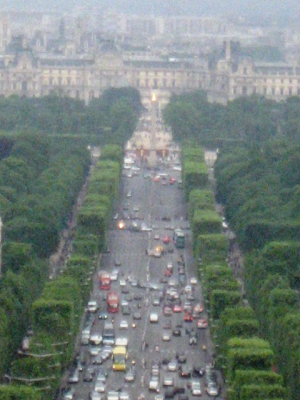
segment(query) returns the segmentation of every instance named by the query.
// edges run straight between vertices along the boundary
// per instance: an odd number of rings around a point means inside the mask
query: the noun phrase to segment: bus
[[[99,273],[99,286],[100,290],[110,290],[111,286],[111,282],[110,275],[108,272],[103,271]]]
[[[119,297],[118,293],[114,292],[109,292],[107,296],[107,312],[110,313],[118,313],[119,309]]]
[[[126,369],[126,363],[128,355],[127,354],[127,348],[124,346],[115,346],[113,350],[112,356],[113,362],[113,370],[116,371],[125,371]]]
[[[180,229],[175,229],[174,231],[173,240],[176,247],[176,248],[181,249],[185,248],[185,236],[184,232]]]

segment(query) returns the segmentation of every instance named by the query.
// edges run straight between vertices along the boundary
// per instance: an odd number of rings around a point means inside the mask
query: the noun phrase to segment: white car
[[[201,394],[201,387],[200,382],[196,381],[192,381],[191,384],[191,391],[193,396],[201,396],[202,392]]]
[[[106,389],[105,384],[101,381],[96,381],[94,389],[95,391],[100,393],[104,393]]]
[[[92,346],[89,350],[91,356],[97,356],[99,353],[101,349],[99,346]]]
[[[129,326],[127,321],[126,320],[122,320],[120,323],[120,329],[128,329],[128,325]]]
[[[121,391],[119,395],[119,400],[130,400],[129,394],[126,392],[125,391]]]
[[[156,313],[151,313],[149,319],[151,323],[157,323],[158,321],[158,314]]]
[[[186,295],[187,294],[192,292],[192,287],[189,285],[187,285],[184,290],[185,290]]]
[[[107,394],[107,400],[120,400],[119,397],[119,393],[115,391],[109,391]]]
[[[193,276],[190,280],[190,284],[193,285],[197,285],[197,279],[194,277]]]
[[[122,279],[120,279],[119,283],[121,287],[127,286],[126,285],[126,281],[123,277]]]
[[[117,281],[118,279],[118,273],[116,272],[112,272],[110,275],[111,282],[112,281]]]
[[[160,391],[159,386],[159,377],[157,376],[153,376],[150,378],[149,385],[149,390],[152,390],[158,392]]]
[[[174,381],[175,383],[174,377],[170,375],[166,375],[164,378],[163,382],[163,386],[167,387],[168,386],[174,386]]]
[[[128,338],[122,337],[118,338],[117,338],[115,342],[115,345],[118,346],[122,346],[127,347],[128,345]]]
[[[171,337],[169,333],[167,332],[163,332],[162,339],[164,341],[170,341]]]
[[[174,360],[169,363],[167,369],[168,367],[168,371],[172,372],[176,372],[178,367],[177,361]]]
[[[95,333],[96,334],[92,334],[90,337],[90,342],[95,345],[98,345],[102,343],[102,335]]]
[[[87,311],[91,313],[95,313],[98,309],[98,306],[96,301],[90,301],[89,303],[88,301]]]

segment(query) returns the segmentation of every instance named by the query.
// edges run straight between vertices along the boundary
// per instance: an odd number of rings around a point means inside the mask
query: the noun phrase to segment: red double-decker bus
[[[119,297],[118,293],[114,292],[110,292],[107,296],[107,312],[110,313],[118,313],[119,309]]]
[[[100,272],[99,277],[99,288],[102,290],[110,290],[111,286],[111,282],[110,275],[108,272]]]

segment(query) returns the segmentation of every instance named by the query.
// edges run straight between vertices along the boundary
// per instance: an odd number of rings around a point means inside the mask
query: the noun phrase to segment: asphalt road
[[[204,366],[212,360],[213,349],[208,329],[197,329],[196,322],[184,322],[184,312],[175,313],[171,316],[163,316],[163,306],[166,301],[166,285],[160,282],[168,262],[173,264],[173,276],[167,279],[178,282],[178,271],[177,260],[180,255],[184,256],[187,284],[195,274],[195,266],[191,251],[191,234],[186,217],[186,207],[183,200],[183,192],[177,183],[164,185],[160,182],[156,182],[150,177],[144,177],[151,171],[141,168],[133,177],[127,178],[129,171],[125,169],[122,180],[120,200],[117,206],[118,220],[112,220],[107,240],[110,252],[103,255],[99,269],[108,271],[119,270],[119,277],[117,281],[112,282],[112,290],[119,292],[121,301],[127,299],[131,309],[131,315],[122,315],[121,310],[117,315],[108,314],[108,320],[113,320],[116,337],[127,337],[129,341],[127,367],[131,366],[134,359],[136,375],[134,383],[124,382],[124,372],[112,371],[112,362],[110,358],[102,364],[108,369],[105,394],[101,398],[106,399],[105,395],[108,391],[121,389],[129,394],[129,399],[136,400],[144,393],[145,399],[154,399],[156,393],[148,391],[152,362],[161,363],[160,378],[160,394],[164,394],[163,380],[166,374],[175,377],[175,386],[185,387],[190,400],[194,398],[187,386],[189,379],[180,378],[178,372],[168,372],[166,362],[176,359],[176,352],[183,350],[187,355],[187,365],[191,367],[196,363]],[[77,400],[87,400],[95,384],[95,376],[92,382],[84,382],[85,369],[92,363],[93,357],[89,355],[89,345],[81,345],[80,350],[81,355],[86,354],[87,365],[80,374],[79,382],[71,386],[75,388]],[[106,311],[106,301],[102,299],[103,291],[99,289],[96,275],[91,299],[96,300],[99,306],[92,333],[102,333],[104,321],[98,319],[99,311]],[[167,251],[161,258],[155,258],[146,254],[146,250],[151,250],[156,246],[161,244],[164,236],[170,236],[172,242],[164,248],[175,248],[173,253]],[[153,228],[151,232],[140,231],[134,232],[127,229],[132,223],[132,219],[124,219],[126,226],[124,230],[117,229],[117,221],[124,217],[140,218],[133,220],[139,224],[143,223]],[[185,229],[186,237],[185,249],[177,250],[172,243],[173,228],[181,227]],[[171,330],[164,329],[166,321],[170,321],[173,329],[178,323],[182,325],[182,337],[174,337]],[[200,283],[192,286],[195,299],[192,304],[203,303]],[[185,330],[193,328],[197,332],[198,342],[194,347],[189,344],[189,335]],[[181,173],[170,167],[157,172],[165,172],[178,180]],[[129,293],[123,295],[119,281],[122,277],[126,279]],[[211,398],[205,393],[204,378],[192,378],[201,382],[202,398],[207,399]],[[183,308],[187,296],[184,292],[184,286],[180,286],[178,290]],[[158,313],[158,323],[150,323],[149,317],[152,312]],[[136,310],[141,312],[141,320],[133,321],[133,314]],[[120,323],[123,319],[128,321],[129,329],[120,329]],[[152,284],[159,284],[162,290],[154,290],[144,287]],[[159,296],[163,297],[159,306],[152,305],[153,299]],[[171,337],[170,341],[163,341],[162,336],[167,331]],[[131,299],[135,294],[141,294],[141,300]],[[132,286],[130,280],[137,280],[138,286]],[[121,266],[114,265],[116,260],[121,261]],[[164,217],[170,218],[172,221],[162,221]],[[204,310],[202,318],[207,317]],[[157,234],[160,239],[154,239]],[[206,345],[206,351],[201,347]],[[127,197],[128,192],[131,196]],[[131,326],[135,323],[136,327]]]

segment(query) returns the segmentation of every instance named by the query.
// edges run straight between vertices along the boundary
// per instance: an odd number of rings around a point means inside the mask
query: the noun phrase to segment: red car
[[[164,276],[169,277],[173,276],[172,275],[172,271],[168,270],[165,270],[164,272]]]
[[[176,313],[180,313],[182,312],[182,308],[181,305],[177,304],[176,303],[173,307],[173,312]]]
[[[198,329],[206,329],[208,326],[208,321],[205,319],[200,319],[197,321],[197,325]]]
[[[163,243],[165,244],[169,244],[171,239],[170,238],[169,236],[165,236],[163,239]]]
[[[187,312],[186,312],[184,316],[184,321],[187,322],[193,322],[193,317],[191,313]]]
[[[174,184],[176,181],[176,179],[172,177],[170,177],[169,181],[170,185]]]
[[[163,314],[166,316],[171,316],[173,312],[171,307],[168,306],[164,306],[163,310]]]

